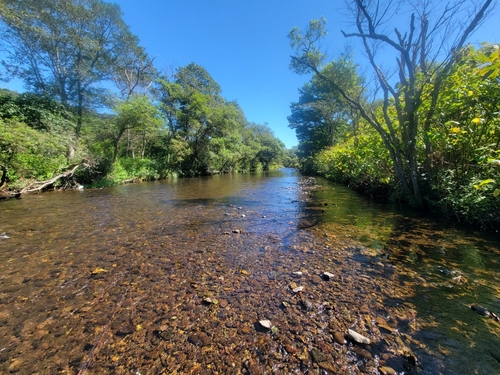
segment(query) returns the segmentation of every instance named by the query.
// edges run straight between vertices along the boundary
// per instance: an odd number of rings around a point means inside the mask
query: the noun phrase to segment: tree
[[[130,52],[137,50],[137,38],[131,34],[128,27],[121,18],[121,11],[118,5],[106,3],[100,0],[4,0],[0,6],[0,17],[2,24],[1,37],[7,48],[7,60],[2,62],[10,76],[16,76],[23,79],[27,88],[58,99],[65,105],[76,106],[77,118],[75,133],[78,139],[82,126],[83,111],[86,106],[97,105],[102,93],[95,83],[110,80],[116,67],[123,67],[122,56],[129,56]]]
[[[298,102],[294,102],[290,106],[292,114],[288,118],[290,128],[295,129],[298,140],[301,157],[311,156],[327,147],[332,146],[342,139],[348,133],[355,134],[357,127],[357,113],[351,110],[342,96],[325,81],[314,75],[310,82],[306,83],[299,91],[300,95]],[[349,56],[343,56],[337,61],[330,62],[321,69],[321,73],[325,76],[343,82],[342,86],[346,88],[352,97],[362,98],[363,88],[363,79],[357,75],[356,66]]]
[[[463,0],[444,3],[436,7],[435,1],[374,1],[354,0],[346,3],[352,12],[353,23],[356,31],[350,33],[342,32],[346,38],[359,38],[383,96],[382,112],[378,113],[357,98],[352,97],[340,81],[325,76],[321,71],[321,66],[326,57],[316,45],[326,34],[325,19],[311,21],[305,33],[294,27],[288,36],[295,51],[290,66],[298,74],[313,72],[321,79],[327,81],[380,135],[393,161],[396,179],[406,199],[416,206],[423,206],[422,182],[426,179],[426,173],[431,173],[429,160],[432,153],[432,146],[427,137],[434,114],[434,109],[440,93],[441,85],[468,38],[479,26],[492,6],[493,0],[485,0],[470,11],[471,2]],[[386,32],[385,26],[399,13],[410,13],[406,33],[395,27],[393,34]],[[391,69],[384,69],[379,62],[380,55],[386,57],[392,54],[394,63]],[[424,168],[419,164],[417,143],[421,140],[425,143]],[[425,112],[422,106],[423,100],[431,100]],[[430,92],[430,99],[424,97],[424,92]]]
[[[119,102],[116,107],[116,118],[114,118],[116,129],[113,142],[114,146],[113,161],[117,160],[120,142],[125,132],[133,131],[141,135],[141,157],[144,157],[145,148],[147,135],[159,129],[162,123],[159,112],[157,107],[150,102],[147,96],[134,94],[126,100]],[[130,144],[130,137],[128,137],[127,147],[127,151],[133,150]]]
[[[210,75],[206,69],[199,65],[194,63],[191,63],[186,66],[178,69],[175,75],[176,83],[180,84],[185,90],[194,90],[209,96],[215,100],[220,100],[221,89],[219,85]]]
[[[262,166],[264,170],[268,170],[272,164],[281,162],[285,155],[285,144],[277,138],[269,127],[267,123],[263,124],[251,124],[251,128],[255,135],[259,143],[259,149],[255,157]]]
[[[192,63],[186,66],[178,68],[175,74],[173,82],[163,79],[159,81],[160,87],[158,88],[162,111],[167,119],[171,137],[182,141],[175,144],[183,144],[188,146],[190,150],[183,153],[182,170],[191,174],[203,174],[210,173],[211,167],[211,159],[215,152],[210,149],[210,142],[214,143],[213,148],[222,151],[223,143],[217,139],[225,136],[231,125],[236,123],[232,119],[237,116],[231,108],[231,104],[226,103],[220,95],[221,90],[218,84],[202,66]]]
[[[118,88],[122,99],[127,99],[133,94],[140,90],[142,94],[146,94],[159,75],[153,64],[154,60],[148,56],[143,47],[137,46],[131,46],[132,48],[124,53],[113,70],[113,80]]]

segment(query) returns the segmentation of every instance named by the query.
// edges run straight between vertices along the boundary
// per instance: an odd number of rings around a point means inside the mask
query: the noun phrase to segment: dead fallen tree
[[[67,171],[57,175],[48,180],[44,181],[37,181],[30,184],[24,188],[18,193],[22,195],[39,192],[53,185],[57,181],[61,179],[68,179],[72,177],[78,168],[82,167],[86,168],[89,166],[84,162],[71,166],[71,169]]]

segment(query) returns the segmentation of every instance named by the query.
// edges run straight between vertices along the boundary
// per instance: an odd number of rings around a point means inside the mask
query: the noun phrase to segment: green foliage
[[[142,50],[137,46],[138,42],[122,19],[119,6],[99,0],[5,0],[0,8],[0,19],[4,27],[0,31],[7,51],[6,59],[1,62],[9,76],[21,78],[29,89],[57,99],[65,105],[72,104],[77,110],[77,123],[74,129],[77,137],[81,134],[83,109],[102,104],[102,90],[95,84],[123,75],[123,65],[131,61],[130,55],[134,53],[141,54]]]
[[[432,190],[430,199],[431,204],[449,215],[454,215],[463,220],[484,224],[491,222],[500,221],[500,217],[496,214],[498,210],[500,187],[500,119],[498,115],[500,111],[500,83],[493,74],[483,74],[485,67],[484,55],[488,52],[483,49],[476,51],[472,47],[463,51],[461,59],[455,64],[443,87],[437,106],[435,122],[428,135],[433,148],[432,163],[435,175],[431,182]]]
[[[290,128],[295,129],[296,135],[299,141],[299,155],[303,158],[310,156],[345,139],[347,133],[355,133],[357,129],[358,119],[356,112],[352,110],[337,90],[316,74],[312,79],[299,90],[299,101],[290,104],[292,114],[288,118]],[[356,72],[357,67],[349,56],[343,56],[336,61],[333,61],[323,67],[320,73],[329,79],[335,79],[352,97],[360,97],[363,91],[362,86],[363,80]]]
[[[288,36],[291,46],[294,50],[297,57],[292,59],[289,66],[291,70],[298,74],[305,74],[315,70],[311,67],[317,67],[321,66],[326,57],[317,46],[318,42],[327,35],[326,25],[327,21],[323,16],[320,20],[311,20],[305,32],[302,32],[298,27],[294,27],[290,32]]]
[[[69,130],[72,126],[71,120],[71,116],[60,103],[46,96],[32,93],[15,94],[11,93],[0,93],[0,118],[5,119],[15,119],[26,124],[31,127],[38,130],[49,130],[61,132]]]
[[[50,178],[67,166],[66,153],[67,149],[65,145],[64,140],[56,135],[35,130],[25,124],[15,120],[10,119],[8,120],[0,120],[0,164],[5,166],[8,170],[8,179],[15,185],[21,185],[28,180],[45,180]]]
[[[470,47],[460,52],[456,61],[441,84],[438,98],[434,103],[434,114],[428,131],[417,138],[416,155],[426,204],[434,210],[438,210],[448,216],[454,216],[460,220],[487,226],[500,222],[500,127],[500,83],[493,73],[483,73],[492,66],[485,63],[485,57],[489,52],[482,49],[477,51]],[[379,133],[365,124],[355,135],[347,134],[343,142],[301,159],[301,170],[318,173],[373,195],[400,197],[394,167],[387,145],[383,143]],[[373,103],[371,110],[381,121],[387,119],[397,125],[397,113],[394,101]],[[434,88],[430,85],[421,96],[429,99],[422,103],[417,114],[422,117],[427,115],[433,102],[430,99]],[[399,126],[394,126],[394,132],[403,131]],[[384,105],[390,106],[383,110]]]
[[[1,165],[9,169],[10,186],[24,179],[39,179],[48,178],[71,160],[85,160],[86,168],[78,169],[74,175],[84,185],[107,186],[130,180],[156,179],[176,175],[195,175],[271,168],[282,163],[284,146],[265,125],[249,124],[237,103],[224,100],[221,88],[204,68],[194,63],[177,69],[171,81],[164,77],[160,80],[152,61],[122,20],[119,6],[100,0],[7,0],[0,3],[0,32],[5,54],[3,79],[19,77],[32,92],[20,95],[0,89],[1,148]],[[100,82],[114,82],[118,91],[114,94],[99,87]],[[97,114],[96,109],[106,109],[106,114]]]
[[[352,137],[343,143],[326,149],[316,155],[313,160],[314,164],[315,172],[333,180],[347,185],[355,190],[360,191],[369,195],[387,198],[390,192],[394,193],[394,178],[393,167],[387,150],[379,138],[373,130],[365,128],[357,138]]]
[[[115,108],[116,116],[113,120],[115,126],[114,137],[114,146],[113,161],[118,157],[120,142],[127,131],[127,143],[125,149],[122,153],[134,155],[138,153],[141,157],[145,156],[148,142],[152,136],[156,136],[163,124],[158,108],[152,104],[147,96],[133,94],[126,100],[118,102]]]
[[[249,124],[237,103],[225,101],[220,95],[220,87],[204,69],[195,64],[190,64],[186,67],[178,69],[175,82],[161,81],[158,89],[161,99],[161,108],[167,121],[170,133],[167,141],[176,150],[172,153],[167,152],[165,157],[168,163],[174,163],[168,168],[188,175],[219,173],[231,171],[265,169],[279,163],[284,154],[284,145],[275,137],[266,125]]]

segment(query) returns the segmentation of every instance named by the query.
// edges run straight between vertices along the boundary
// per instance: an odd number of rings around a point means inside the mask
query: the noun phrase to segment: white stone
[[[272,325],[270,321],[268,320],[260,320],[259,323],[261,326],[267,329],[271,329]]]
[[[322,276],[325,280],[329,280],[333,278],[334,276],[334,274],[324,271],[326,272],[323,272]]]
[[[349,337],[356,342],[361,344],[365,344],[369,345],[371,343],[370,339],[350,329],[349,328],[348,333]]]

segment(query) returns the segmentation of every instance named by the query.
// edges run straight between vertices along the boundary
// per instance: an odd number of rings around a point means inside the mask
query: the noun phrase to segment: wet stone
[[[188,336],[188,341],[193,344],[199,346],[206,346],[211,344],[211,339],[206,333],[202,332],[198,333],[192,334]]]
[[[381,374],[384,375],[397,375],[397,372],[392,368],[388,366],[380,366],[378,369]]]
[[[329,272],[326,272],[326,271],[322,273],[322,278],[327,281],[328,281],[334,278],[334,274]]]
[[[372,355],[368,350],[360,348],[356,348],[355,351],[355,352],[357,355],[362,357],[366,359],[371,359],[372,357]]]
[[[314,284],[318,284],[322,282],[322,278],[321,277],[317,275],[313,275],[311,278],[311,280]]]
[[[353,330],[349,329],[348,332],[349,337],[355,342],[359,344],[364,344],[368,345],[371,343],[370,339],[358,333]]]
[[[266,329],[271,329],[272,325],[270,321],[268,320],[260,320],[259,322],[260,326]]]
[[[329,360],[328,356],[324,353],[317,349],[312,349],[311,351],[311,355],[314,362],[318,363],[321,362],[325,362]]]
[[[347,342],[345,338],[343,333],[339,332],[335,332],[333,335],[335,342],[339,343],[339,344],[343,345],[347,344]]]
[[[293,292],[295,293],[299,293],[303,291],[304,289],[304,287],[303,286],[299,286],[297,287],[292,289]]]
[[[324,361],[326,362],[322,362],[318,363],[318,366],[322,369],[326,371],[328,371],[333,374],[338,373],[337,369],[331,363]]]
[[[309,311],[312,310],[313,306],[312,302],[308,300],[304,299],[303,298],[300,302],[301,307]]]
[[[487,309],[481,306],[477,305],[473,305],[469,308],[471,308],[471,310],[476,312],[477,314],[488,317],[491,316],[491,312]]]

